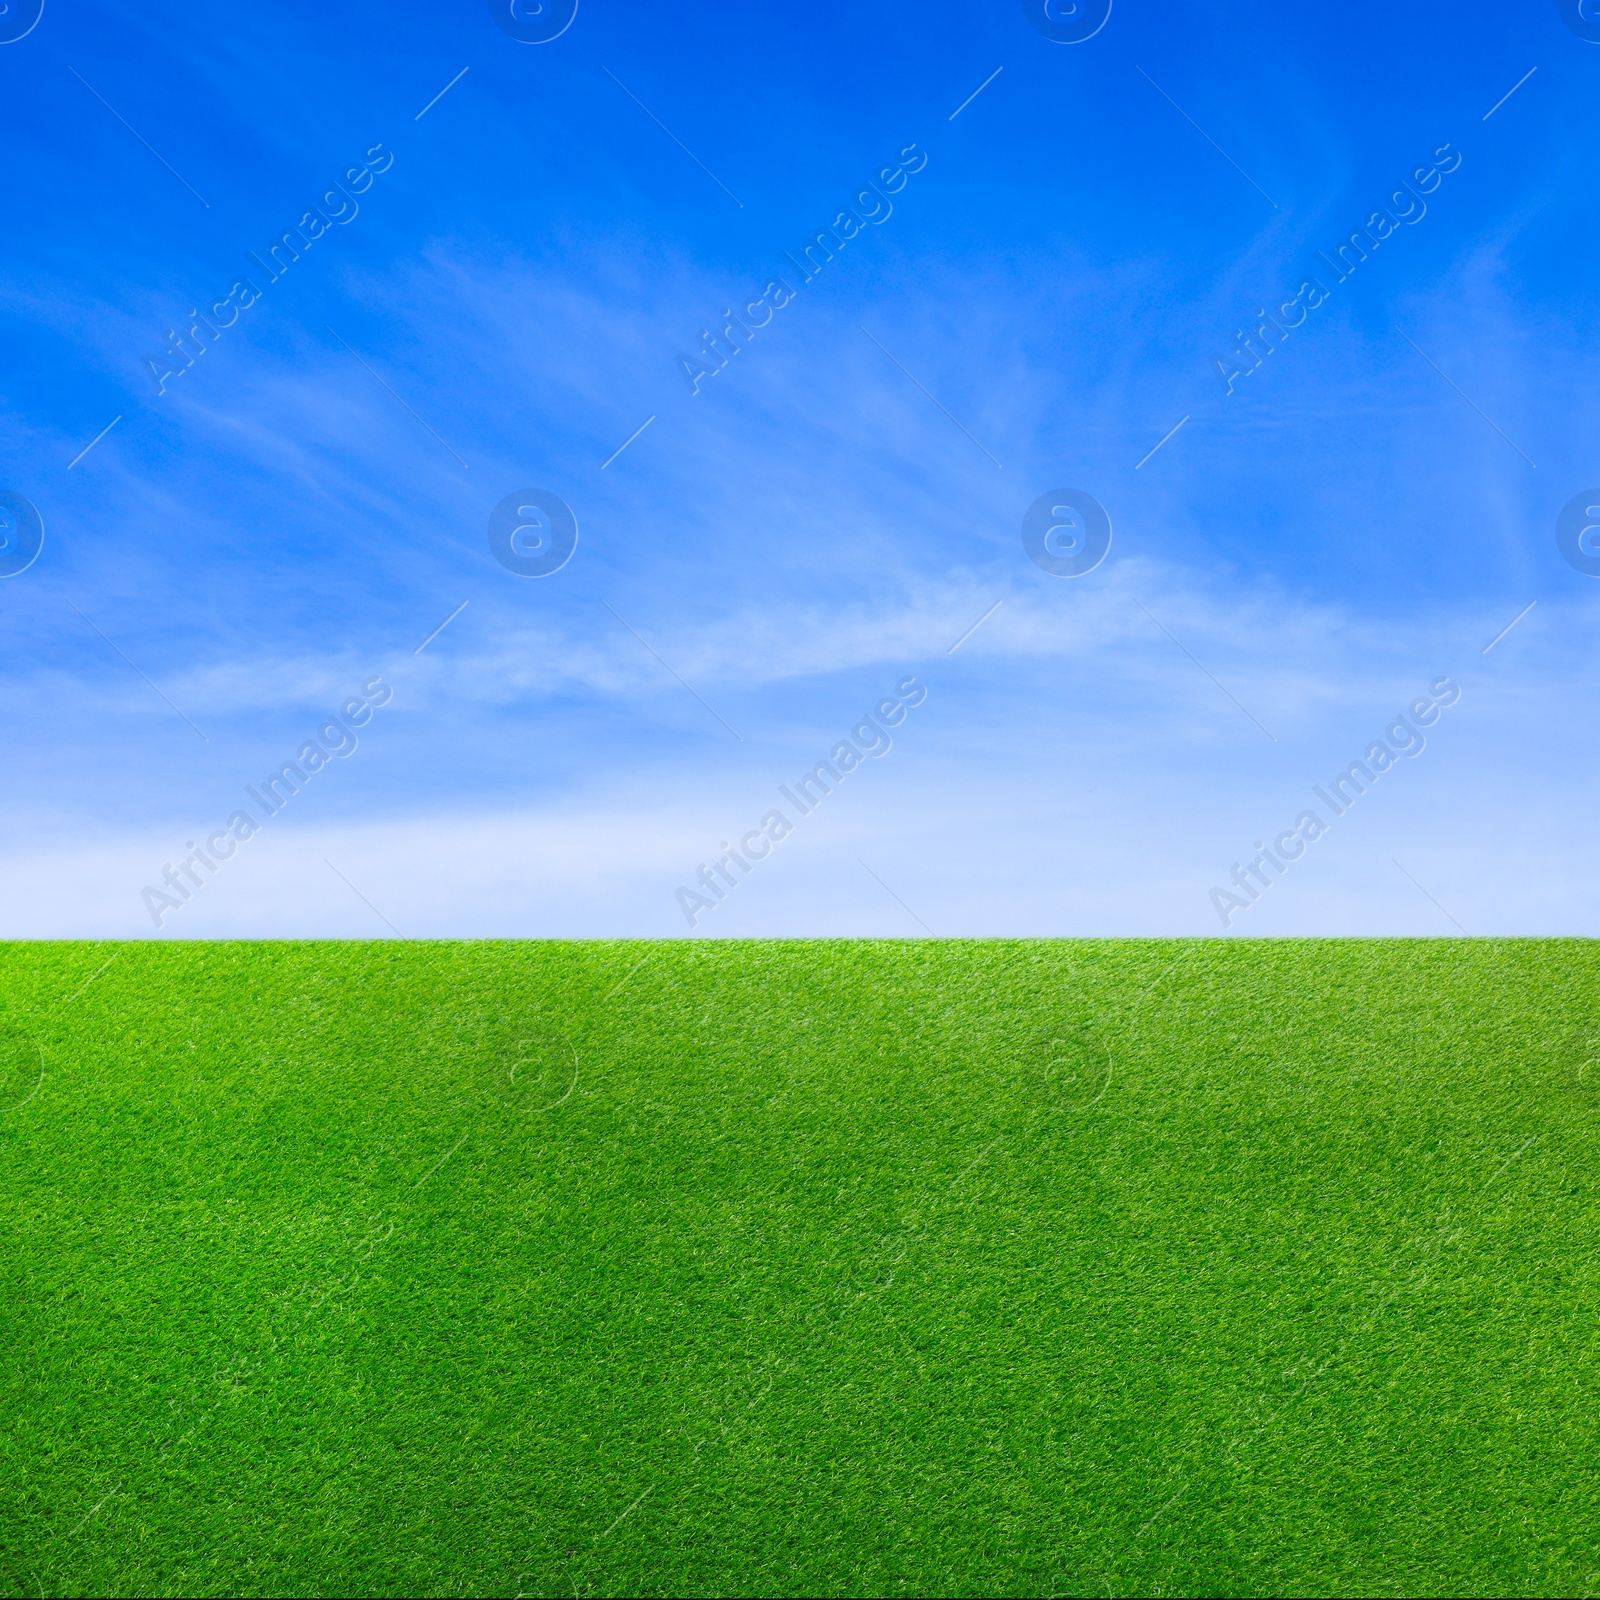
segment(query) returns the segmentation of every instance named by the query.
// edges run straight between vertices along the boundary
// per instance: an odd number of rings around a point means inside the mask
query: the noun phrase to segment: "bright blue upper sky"
[[[484,3],[211,11],[48,2],[36,29],[0,50],[8,181],[0,486],[39,508],[47,536],[38,562],[0,585],[13,854],[48,836],[143,832],[158,867],[372,673],[396,678],[394,711],[295,825],[459,827],[504,812],[657,815],[708,783],[703,844],[665,849],[607,917],[613,931],[673,931],[671,892],[697,860],[905,672],[935,673],[925,743],[895,779],[929,807],[925,894],[948,853],[972,850],[1009,771],[1047,770],[1116,813],[1138,798],[1203,792],[1210,823],[1172,900],[1204,915],[1206,887],[1327,768],[1345,763],[1410,686],[1472,661],[1513,662],[1472,758],[1492,769],[1532,706],[1584,698],[1592,582],[1559,558],[1552,530],[1562,504],[1600,478],[1600,335],[1589,285],[1600,240],[1600,181],[1585,137],[1600,88],[1600,48],[1563,23],[1556,6],[1318,10],[1120,1],[1093,39],[1053,43],[1018,4],[673,10],[586,1],[558,40],[529,46],[496,27]],[[1049,577],[1022,552],[1021,515],[1041,492],[1070,485],[1106,505],[1116,532],[1111,559],[1083,579]],[[484,531],[493,506],[524,485],[552,490],[574,508],[580,545],[560,573],[528,580],[495,563]],[[927,161],[810,285],[785,260],[913,143]],[[377,145],[394,161],[275,284],[251,261]],[[678,359],[777,276],[800,292],[694,396]],[[1449,145],[1425,204],[1341,284],[1320,260]],[[1230,395],[1212,360],[1313,277],[1329,294]],[[159,396],[145,361],[245,278],[262,296]],[[1485,631],[1537,598],[1546,654],[1480,657]],[[973,913],[985,931],[1040,931],[1024,876]],[[1051,818],[1042,796],[1007,826],[1093,853],[1091,825]],[[58,924],[139,932],[140,865],[106,895],[133,914]],[[405,931],[504,929],[485,907],[459,903]],[[1275,731],[1271,747],[1181,651],[1190,650]],[[225,925],[243,932],[324,926],[240,909]],[[956,658],[946,646],[997,598],[1007,604]],[[595,931],[558,907],[520,929]],[[413,648],[464,600],[469,606],[420,657]],[[1096,911],[1051,927],[1122,926]],[[1229,811],[1229,771],[1252,796]]]

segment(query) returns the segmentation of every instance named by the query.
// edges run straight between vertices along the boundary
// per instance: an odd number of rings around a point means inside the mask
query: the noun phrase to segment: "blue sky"
[[[1212,892],[1443,674],[1462,697],[1315,845],[1228,922],[1229,934],[1595,932],[1594,579],[1562,560],[1553,531],[1562,506],[1600,479],[1600,328],[1586,287],[1600,237],[1599,181],[1580,136],[1600,84],[1600,49],[1552,3],[1448,15],[1422,5],[1359,16],[1119,1],[1091,39],[1055,43],[1020,4],[670,13],[585,0],[558,39],[529,45],[497,26],[488,6],[284,7],[262,15],[47,3],[35,28],[0,49],[9,186],[0,488],[36,506],[46,531],[38,560],[0,583],[9,783],[0,932],[14,936],[1222,933]],[[872,757],[690,926],[676,894],[909,675],[928,692]],[[156,924],[143,894],[375,676],[394,689],[358,737],[215,872],[195,866]],[[1063,487],[1097,499],[1115,530],[1108,558],[1076,578],[1035,567],[1020,537],[1027,507]],[[489,513],[524,487],[558,495],[578,522],[576,553],[553,575],[518,576],[490,553]],[[778,278],[795,295],[691,394],[680,360]],[[157,392],[149,360],[244,280],[254,300]],[[1216,369],[1261,308],[1295,325],[1227,393]],[[850,205],[878,212],[806,283],[788,260]],[[332,220],[272,282],[253,260],[317,206]],[[1324,259],[1383,207],[1393,228],[1341,282]]]

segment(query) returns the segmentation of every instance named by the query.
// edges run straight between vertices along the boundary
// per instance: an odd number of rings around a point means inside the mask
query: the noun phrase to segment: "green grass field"
[[[19,1594],[1184,1593],[1580,1593],[1600,1588],[1600,955],[1588,941],[800,942],[12,945],[0,947],[0,1587]]]

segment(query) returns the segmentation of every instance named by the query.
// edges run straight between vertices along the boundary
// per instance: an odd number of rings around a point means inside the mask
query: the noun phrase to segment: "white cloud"
[[[1172,670],[1196,692],[1192,704],[1107,700],[1082,672],[1011,699],[965,695],[955,672],[925,675],[931,695],[896,732],[893,751],[855,772],[695,929],[696,936],[873,935],[959,934],[1220,934],[1207,892],[1263,838],[1288,825],[1432,675],[1400,673],[1359,704],[1328,694],[1270,744],[1181,656]],[[534,806],[476,806],[467,797],[392,814],[380,797],[333,820],[312,788],[166,921],[162,936],[382,937],[389,923],[407,936],[666,936],[688,934],[673,892],[774,805],[793,810],[777,791],[829,750],[844,725],[787,730],[722,767],[694,752],[599,763],[577,788]],[[1600,862],[1584,828],[1600,765],[1583,732],[1594,669],[1561,701],[1542,692],[1553,633],[1512,634],[1490,657],[1440,658],[1466,692],[1431,730],[1422,755],[1399,763],[1230,929],[1232,935],[1454,933],[1453,918],[1472,933],[1599,933]],[[196,829],[192,805],[185,821],[72,841],[44,830],[11,835],[1,933],[14,938],[153,934],[138,897]]]

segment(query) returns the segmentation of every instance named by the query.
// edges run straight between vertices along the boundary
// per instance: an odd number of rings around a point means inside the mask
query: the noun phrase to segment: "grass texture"
[[[19,1594],[1581,1593],[1600,1588],[1600,1015],[1600,957],[1587,941],[1237,941],[57,944],[0,946],[0,1589]]]

